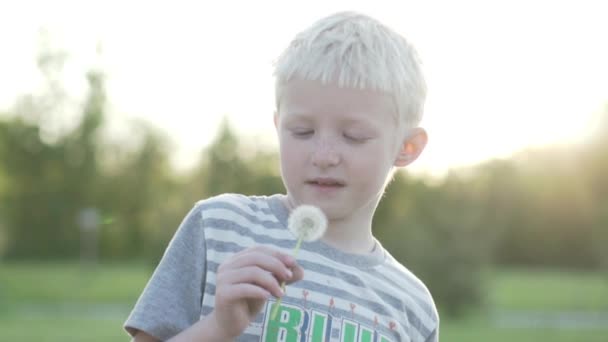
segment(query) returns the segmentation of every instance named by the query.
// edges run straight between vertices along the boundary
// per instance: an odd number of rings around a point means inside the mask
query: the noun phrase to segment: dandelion
[[[314,241],[322,237],[325,232],[327,225],[327,219],[321,210],[315,206],[307,205],[302,205],[293,210],[288,219],[288,228],[298,239],[296,246],[294,249],[294,257],[297,256],[302,241],[308,241],[306,242]]]
[[[301,205],[293,210],[288,219],[288,228],[298,239],[292,255],[296,257],[299,251],[302,241],[314,241],[322,237],[327,227],[327,219],[321,210],[315,206],[307,205]],[[281,303],[281,297],[274,304],[271,313],[271,320],[275,320],[277,314]],[[280,285],[283,290],[285,289],[285,281]]]

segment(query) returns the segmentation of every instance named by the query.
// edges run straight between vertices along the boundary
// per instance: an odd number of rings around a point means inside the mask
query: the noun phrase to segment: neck
[[[375,240],[372,234],[372,216],[373,210],[370,212],[364,209],[357,211],[357,214],[349,216],[348,218],[332,220],[328,223],[328,228],[322,240],[329,245],[347,253],[360,254],[366,254],[371,253],[375,245]]]
[[[350,229],[353,227],[336,227],[335,225],[331,225],[322,239],[322,241],[333,247],[346,253],[359,254],[367,254],[372,252],[375,246],[375,240],[371,234],[356,234]]]
[[[333,219],[329,220],[327,229],[321,240],[327,244],[345,253],[360,254],[370,254],[375,248],[376,242],[372,234],[372,218],[379,199],[361,208],[351,215],[343,218]],[[285,204],[289,211],[293,210],[297,206],[293,203],[291,203],[290,199],[287,195],[285,199]]]

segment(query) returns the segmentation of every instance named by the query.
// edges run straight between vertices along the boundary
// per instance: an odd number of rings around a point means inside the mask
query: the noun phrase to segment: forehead
[[[388,93],[366,89],[360,89],[340,87],[331,82],[326,84],[318,81],[295,79],[282,85],[278,106],[279,115],[292,114],[320,114],[359,117],[373,118],[384,121],[389,121],[392,125],[397,115],[395,106],[392,97]]]

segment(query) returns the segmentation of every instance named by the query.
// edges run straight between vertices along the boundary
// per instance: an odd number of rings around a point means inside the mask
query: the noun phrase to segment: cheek
[[[279,141],[279,145],[281,157],[283,159],[296,159],[295,155],[296,156],[298,152],[302,148],[299,148],[297,143],[296,143],[289,137],[281,136]]]
[[[281,166],[284,172],[288,171],[292,171],[299,168],[304,159],[303,157],[304,155],[301,147],[288,140],[282,139],[280,142],[279,150],[280,152],[280,160]]]
[[[355,172],[371,175],[375,178],[382,177],[388,173],[392,167],[394,162],[394,158],[388,149],[388,146],[384,145],[380,145],[365,151],[361,151],[356,155],[357,157],[352,159],[353,167],[357,171]]]

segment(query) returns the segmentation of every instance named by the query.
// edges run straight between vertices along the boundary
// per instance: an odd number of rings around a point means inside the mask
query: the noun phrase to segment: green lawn
[[[0,265],[0,301],[9,297],[12,302],[62,303],[66,302],[89,303],[128,302],[136,299],[148,278],[151,270],[141,265],[105,265],[93,268],[87,267],[82,267],[77,263],[60,264],[56,263],[5,263]]]
[[[540,327],[532,328],[510,327],[504,327],[496,326],[494,322],[486,317],[476,315],[460,320],[442,320],[440,332],[440,341],[455,342],[472,342],[476,341],[499,342],[538,342],[542,341],[561,342],[606,342],[608,334],[608,327],[589,329],[576,329],[554,328]]]
[[[122,329],[122,324],[151,273],[150,269],[141,265],[105,265],[94,268],[83,268],[77,263],[60,264],[56,263],[2,263],[0,269],[0,340],[13,341],[46,341],[51,342],[58,341],[128,341],[129,339]]]
[[[86,271],[76,263],[59,264],[29,263],[2,263],[0,267],[0,330],[3,341],[129,341],[121,326],[151,273],[151,269],[141,265],[104,265]],[[491,341],[495,342],[510,341],[528,342],[537,341],[569,342],[580,341],[605,341],[608,334],[608,319],[592,326],[567,326],[551,324],[524,324],[527,312],[536,315],[567,313],[588,314],[608,314],[608,276],[599,273],[571,271],[565,272],[543,269],[521,270],[501,270],[491,274],[488,295],[490,305],[484,310],[459,320],[442,317],[441,341]],[[514,322],[498,320],[505,315],[520,318]]]
[[[547,270],[543,269],[530,269],[526,270],[503,270],[493,273],[489,296],[491,305],[506,310],[535,310],[552,311],[556,310],[567,311],[608,311],[608,273],[604,274],[595,272]]]
[[[121,326],[123,319],[119,317],[113,319],[97,318],[83,318],[75,316],[61,317],[50,316],[46,317],[40,317],[4,316],[0,314],[0,332],[3,341],[21,342],[44,341],[52,342],[57,341],[91,342],[114,341],[129,341],[127,335],[122,331]]]

